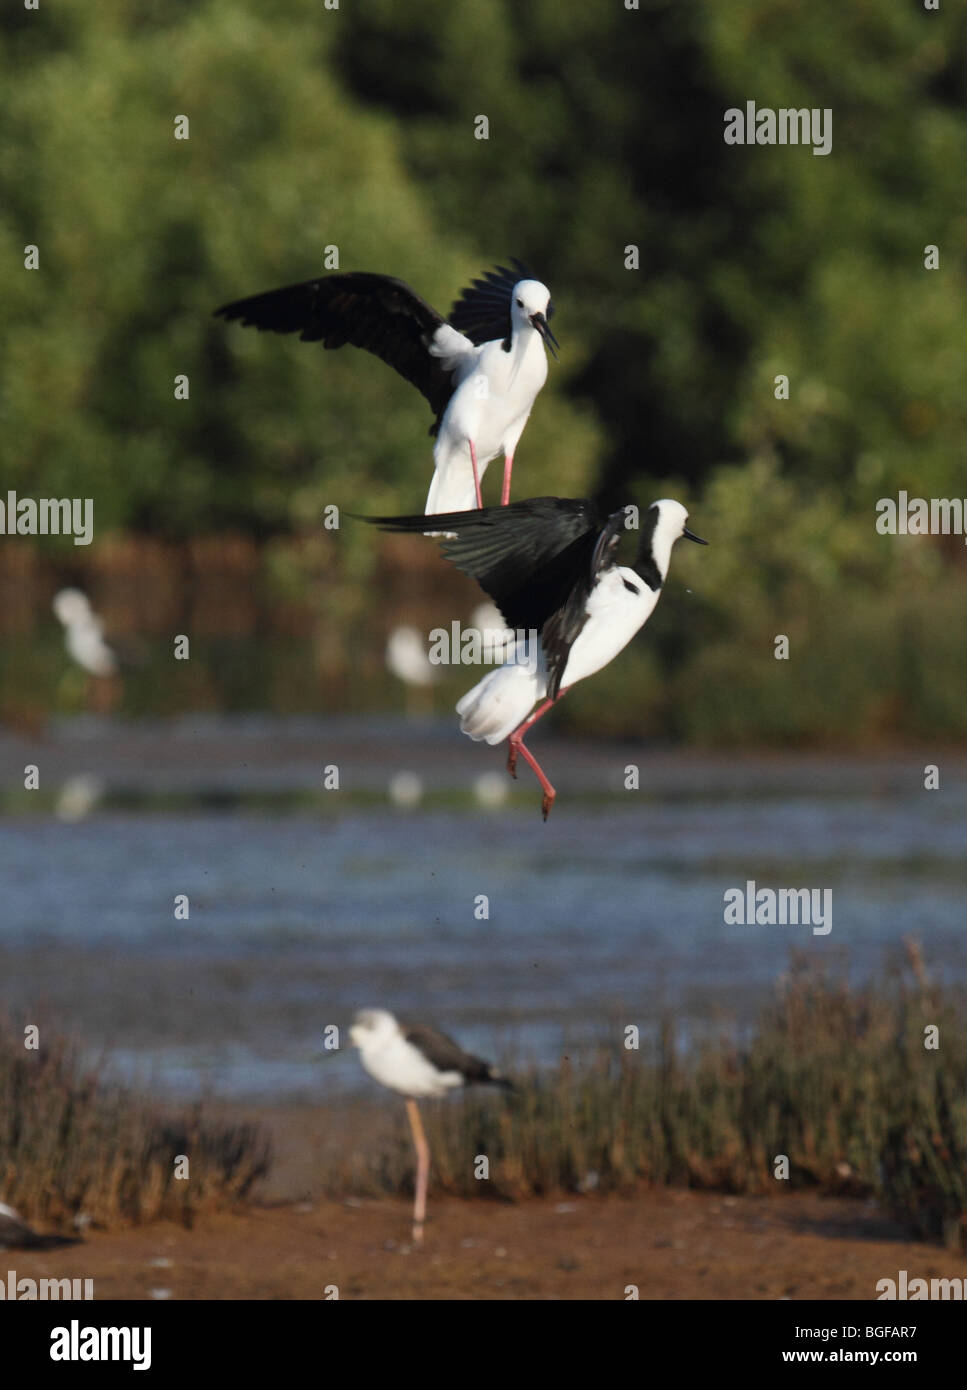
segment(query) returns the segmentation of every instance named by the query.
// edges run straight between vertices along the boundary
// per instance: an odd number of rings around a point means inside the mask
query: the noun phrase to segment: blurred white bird
[[[392,776],[388,785],[388,795],[391,802],[395,805],[409,810],[421,803],[424,793],[423,779],[417,774],[407,771],[401,771]]]
[[[432,688],[440,678],[441,673],[439,667],[430,662],[424,635],[415,627],[408,625],[399,625],[391,631],[386,644],[385,657],[386,665],[391,674],[404,683],[407,689],[407,713],[411,716],[433,712]]]
[[[413,1229],[414,1243],[422,1244],[430,1159],[430,1153],[417,1102],[424,1098],[439,1098],[451,1091],[475,1084],[490,1084],[513,1090],[513,1084],[488,1062],[466,1052],[449,1036],[428,1025],[402,1022],[384,1009],[363,1009],[356,1014],[349,1031],[351,1043],[359,1049],[363,1068],[380,1084],[404,1096],[417,1158]]]
[[[53,611],[65,629],[65,644],[69,653],[84,670],[97,677],[110,677],[116,675],[118,668],[117,658],[103,638],[104,622],[95,614],[86,595],[75,587],[59,590],[52,601]]]
[[[55,813],[59,819],[68,822],[78,822],[90,814],[100,802],[104,793],[104,783],[96,774],[83,773],[68,778],[59,791],[55,808]]]

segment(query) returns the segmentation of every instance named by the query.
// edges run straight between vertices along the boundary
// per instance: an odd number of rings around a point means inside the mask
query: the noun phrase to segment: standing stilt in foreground
[[[531,728],[574,684],[604,668],[629,642],[655,609],[669,566],[672,548],[679,537],[708,544],[686,528],[687,510],[671,498],[655,501],[641,517],[637,555],[631,568],[617,564],[617,550],[634,509],[626,507],[605,518],[589,500],[543,497],[474,512],[440,515],[436,523],[449,534],[441,541],[442,554],[475,580],[497,605],[508,627],[521,634],[512,652],[457,703],[462,731],[475,740],[496,744],[509,739],[508,770],[515,777],[518,755],[525,757],[542,787],[542,814],[546,820],[557,793],[523,740]],[[424,517],[362,518],[388,531],[416,532],[425,530]]]
[[[359,1048],[364,1069],[378,1082],[404,1096],[417,1159],[413,1224],[413,1238],[416,1245],[422,1245],[430,1160],[430,1153],[417,1102],[420,1098],[439,1097],[469,1084],[486,1083],[512,1088],[512,1084],[488,1063],[464,1051],[448,1036],[427,1025],[409,1025],[401,1023],[389,1012],[381,1009],[366,1009],[357,1013],[350,1029],[351,1042]]]
[[[514,451],[548,373],[545,346],[553,353],[557,343],[548,321],[553,311],[548,288],[530,276],[520,261],[512,259],[512,270],[501,266],[473,282],[453,305],[448,321],[399,278],[364,272],[337,273],[228,304],[215,312],[221,317],[278,333],[298,333],[303,341],[320,341],[332,350],[348,343],[374,353],[423,393],[435,415],[434,473],[425,509],[426,514],[482,507],[481,484],[488,462],[503,451],[505,462],[501,504],[509,500]]]

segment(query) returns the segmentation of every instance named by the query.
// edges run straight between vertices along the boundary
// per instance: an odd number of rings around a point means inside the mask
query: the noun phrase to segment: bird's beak
[[[541,336],[555,360],[559,360],[555,349],[560,346],[543,313],[534,313],[529,320]]]
[[[683,537],[701,545],[707,545],[710,543],[692,532],[687,528],[683,528]]]

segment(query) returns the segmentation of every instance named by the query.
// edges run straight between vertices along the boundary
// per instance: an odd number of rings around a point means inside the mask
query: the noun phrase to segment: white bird
[[[388,793],[389,799],[394,805],[407,809],[412,809],[421,803],[424,793],[424,786],[422,778],[417,774],[410,771],[401,771],[394,774],[390,779],[388,786]]]
[[[357,1013],[349,1030],[351,1042],[359,1049],[363,1068],[380,1084],[404,1096],[417,1158],[413,1229],[414,1243],[422,1244],[430,1159],[430,1154],[417,1102],[425,1098],[437,1098],[470,1084],[493,1084],[511,1089],[513,1084],[488,1063],[464,1051],[450,1037],[427,1025],[401,1023],[390,1012],[380,1009],[364,1009]]]
[[[482,507],[480,484],[490,460],[503,452],[505,463],[501,503],[509,501],[514,453],[536,398],[547,377],[546,343],[552,352],[558,345],[548,323],[553,311],[549,290],[513,258],[512,269],[497,267],[462,291],[447,320],[400,279],[366,272],[338,273],[224,305],[215,314],[262,330],[300,334],[302,341],[320,341],[332,350],[348,343],[374,353],[420,390],[435,413],[434,473],[425,508],[426,515]]]
[[[86,595],[76,588],[65,588],[56,593],[52,603],[53,611],[65,629],[65,645],[70,655],[89,674],[100,677],[111,677],[118,673],[118,663],[115,654],[103,639],[104,623],[94,612]]]
[[[484,676],[457,704],[462,731],[474,740],[496,744],[509,739],[508,769],[514,777],[519,753],[532,767],[543,791],[542,810],[545,821],[557,794],[523,740],[529,730],[573,685],[602,669],[628,644],[654,610],[667,574],[673,545],[681,537],[707,545],[686,527],[687,511],[679,502],[664,498],[651,505],[642,517],[636,560],[630,568],[617,564],[619,541],[638,510],[626,507],[606,518],[589,500],[546,497],[439,518],[450,534],[441,543],[443,555],[476,580],[497,605],[508,627],[525,633],[506,662]],[[365,518],[388,531],[417,532],[426,525],[421,517]]]
[[[399,625],[391,631],[387,640],[385,655],[386,665],[391,674],[402,682],[406,689],[406,712],[409,719],[431,714],[433,709],[433,687],[441,679],[441,668],[429,660],[426,637],[415,627],[408,625]]]
[[[387,667],[392,674],[407,685],[422,687],[432,686],[440,678],[440,669],[429,660],[424,636],[416,627],[409,625],[399,625],[391,631],[387,640],[385,658]]]
[[[55,807],[55,813],[59,819],[72,823],[81,821],[93,811],[102,799],[104,794],[104,781],[94,774],[82,773],[68,778],[59,791]]]

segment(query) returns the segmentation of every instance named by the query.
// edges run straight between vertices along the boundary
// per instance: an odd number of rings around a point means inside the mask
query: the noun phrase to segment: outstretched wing
[[[587,601],[599,575],[617,562],[617,551],[626,528],[626,510],[622,508],[611,515],[597,537],[589,564],[573,585],[564,605],[550,617],[544,628],[542,642],[549,673],[547,693],[548,698],[557,698],[571,647],[587,622]]]
[[[463,572],[473,577],[498,606],[508,628],[543,631],[550,617],[567,603],[572,588],[590,567],[602,518],[590,500],[543,497],[472,511],[417,516],[360,518],[385,530],[426,534],[428,527],[449,533],[440,541],[442,554]]]
[[[336,349],[348,343],[373,353],[398,372],[424,395],[439,420],[449,401],[453,388],[451,373],[427,349],[436,332],[445,322],[441,315],[404,282],[393,277],[363,272],[337,273],[234,302],[217,309],[215,315],[263,330],[286,334],[298,333],[303,342],[321,341],[326,349]]]
[[[511,333],[511,304],[513,287],[522,280],[534,278],[523,263],[516,258],[511,258],[511,268],[500,266],[488,272],[464,289],[452,308],[448,322],[478,346],[496,340],[508,341]],[[549,320],[553,311],[549,305],[547,315]]]

